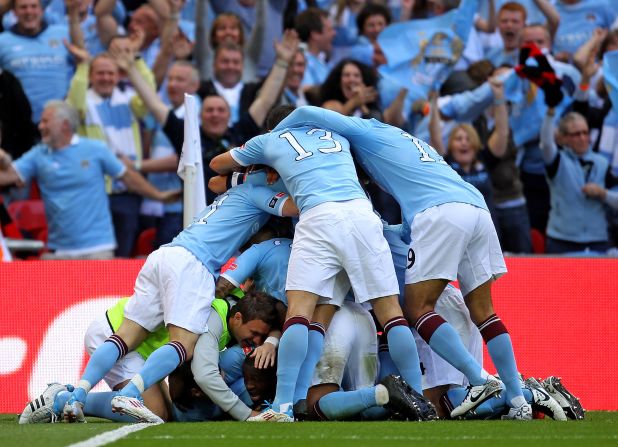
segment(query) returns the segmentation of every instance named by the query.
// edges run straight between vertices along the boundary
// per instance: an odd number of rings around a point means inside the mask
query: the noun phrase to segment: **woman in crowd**
[[[325,108],[336,111],[345,115],[366,118],[375,118],[387,123],[395,125],[402,125],[403,96],[383,110],[380,109],[377,87],[378,79],[376,73],[371,67],[351,59],[344,59],[333,68],[326,80],[320,87],[320,105]]]

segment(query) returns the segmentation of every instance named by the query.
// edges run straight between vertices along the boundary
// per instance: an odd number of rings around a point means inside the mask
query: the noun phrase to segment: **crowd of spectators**
[[[618,246],[618,121],[618,110],[613,106],[602,65],[605,55],[618,51],[618,11],[612,0],[230,0],[0,0],[0,191],[5,204],[31,197],[38,188],[45,206],[49,229],[48,257],[87,257],[132,256],[138,235],[146,228],[157,228],[153,248],[170,241],[182,228],[181,182],[176,173],[183,142],[184,93],[197,97],[205,183],[215,174],[208,168],[211,158],[264,131],[267,112],[277,104],[322,106],[346,115],[380,119],[428,141],[461,176],[480,190],[489,205],[504,251],[511,253],[604,253]],[[434,84],[429,94],[409,102],[410,92],[420,91],[415,77],[396,87],[396,94],[388,96],[379,70],[389,62],[379,36],[384,29],[399,22],[420,29],[466,2],[478,2],[478,9],[459,56],[448,62],[446,81]],[[521,54],[521,47],[532,42],[561,83],[558,102],[540,83],[518,77],[513,68],[530,63]],[[398,204],[376,185],[366,184],[376,208],[389,223],[400,223]],[[533,244],[535,235],[546,245]],[[215,196],[208,190],[208,203]]]

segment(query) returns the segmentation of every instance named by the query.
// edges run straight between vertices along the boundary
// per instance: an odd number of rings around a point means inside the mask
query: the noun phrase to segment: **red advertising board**
[[[618,270],[618,260],[590,259],[511,258],[506,260],[510,271],[494,285],[495,308],[511,332],[520,371],[526,375],[541,377],[558,374],[573,393],[580,396],[584,407],[590,410],[618,410]],[[20,412],[28,399],[41,391],[47,382],[73,383],[78,379],[86,360],[83,344],[83,336],[90,321],[103,313],[117,298],[131,294],[134,281],[143,261],[35,261],[0,264],[0,297],[2,305],[0,326],[0,413]],[[491,364],[486,358],[486,368],[492,372]]]

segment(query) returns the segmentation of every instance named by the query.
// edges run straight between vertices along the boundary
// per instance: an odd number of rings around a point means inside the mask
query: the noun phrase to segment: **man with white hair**
[[[86,138],[78,137],[75,132],[79,124],[79,118],[75,109],[63,101],[53,100],[47,103],[43,111],[39,125],[42,141],[13,163],[5,152],[0,149],[0,185],[22,184],[34,178],[38,181],[45,208],[49,231],[48,253],[42,256],[47,259],[108,259],[113,257],[113,251],[116,246],[104,181],[104,174],[123,180],[132,191],[158,200],[167,201],[175,196],[174,192],[160,192],[135,172],[127,169],[107,148],[104,143]]]

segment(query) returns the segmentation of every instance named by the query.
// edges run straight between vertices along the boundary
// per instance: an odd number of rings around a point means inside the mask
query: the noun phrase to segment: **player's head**
[[[266,118],[266,128],[269,132],[276,127],[281,121],[295,110],[295,107],[290,105],[280,105],[271,109],[268,114]]]
[[[275,299],[261,292],[250,292],[230,309],[228,324],[230,332],[240,345],[244,347],[258,346],[263,343],[271,329],[278,326],[278,316],[275,303]]]
[[[270,401],[274,398],[276,389],[276,365],[266,368],[259,369],[255,367],[254,360],[256,358],[247,356],[243,364],[243,376],[246,389],[252,401],[257,404],[261,403],[266,400]]]
[[[196,383],[191,368],[191,362],[185,362],[170,374],[168,379],[169,383],[169,387],[170,397],[173,403],[178,407],[182,409],[193,409],[197,401],[204,401],[208,399],[206,395]]]

